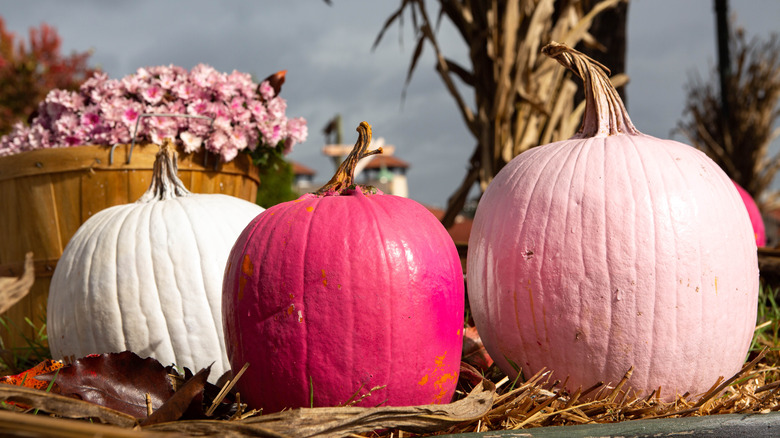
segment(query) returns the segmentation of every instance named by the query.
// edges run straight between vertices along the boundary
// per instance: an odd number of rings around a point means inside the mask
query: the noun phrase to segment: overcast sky
[[[342,114],[345,143],[355,143],[355,127],[364,119],[373,125],[375,135],[396,146],[396,156],[412,164],[408,174],[410,197],[424,203],[441,206],[463,178],[474,140],[465,128],[453,101],[434,71],[430,48],[426,49],[402,103],[401,93],[413,48],[413,37],[407,20],[405,29],[393,27],[376,50],[370,50],[378,31],[400,1],[334,0],[331,7],[321,0],[255,1],[227,0],[110,1],[106,0],[0,0],[0,11],[9,29],[26,39],[28,29],[43,22],[55,27],[63,40],[64,52],[93,50],[91,61],[113,77],[120,78],[143,66],[175,64],[189,69],[201,62],[223,71],[239,70],[263,78],[276,71],[287,69],[287,79],[281,94],[288,102],[287,116],[307,118],[309,126],[309,141],[298,145],[289,157],[318,171],[317,180],[328,180],[332,173],[332,163],[322,155],[322,128],[336,113]],[[629,112],[639,131],[668,139],[682,115],[685,96],[684,85],[694,71],[707,78],[716,60],[713,0],[632,0],[629,7],[627,72],[631,79],[628,86]],[[730,0],[730,10],[749,37],[780,33],[780,0]],[[459,36],[445,25],[439,33],[444,54],[458,60],[465,60],[465,47]],[[435,2],[429,2],[429,11],[435,14]]]

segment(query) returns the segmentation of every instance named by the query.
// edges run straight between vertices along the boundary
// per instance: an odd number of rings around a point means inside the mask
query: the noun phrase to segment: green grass
[[[15,374],[28,369],[34,366],[43,360],[52,358],[49,348],[48,348],[45,317],[36,324],[28,318],[25,318],[25,323],[31,327],[33,332],[32,336],[27,335],[24,330],[6,318],[0,316],[0,324],[6,333],[17,333],[24,342],[23,346],[11,348],[6,348],[5,344],[1,336],[0,339],[0,375],[11,374]]]
[[[760,286],[758,304],[756,327],[751,346],[749,351],[749,355],[755,355],[765,347],[769,348],[767,355],[768,362],[780,362],[780,329],[780,306],[778,302],[777,289],[762,282]]]

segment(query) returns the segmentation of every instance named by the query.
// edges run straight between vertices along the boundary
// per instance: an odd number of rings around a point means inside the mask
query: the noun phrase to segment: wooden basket
[[[77,230],[90,216],[109,206],[136,202],[149,186],[158,145],[135,145],[129,165],[130,145],[121,145],[114,150],[113,165],[109,161],[110,147],[88,145],[65,148],[42,149],[0,158],[0,276],[18,276],[22,274],[25,252],[34,252],[36,280],[29,294],[3,315],[11,326],[10,333],[0,326],[0,332],[6,348],[24,346],[22,335],[33,336],[33,329],[25,321],[26,316],[38,326],[44,321],[49,286],[54,269],[67,243]],[[259,172],[246,154],[240,154],[231,162],[221,164],[213,154],[208,154],[208,163],[204,163],[205,151],[193,154],[179,153],[178,165],[180,178],[188,189],[195,193],[222,193],[255,202],[259,182]]]

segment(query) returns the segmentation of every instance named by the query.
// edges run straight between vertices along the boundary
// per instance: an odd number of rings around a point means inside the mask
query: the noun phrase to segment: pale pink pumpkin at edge
[[[234,372],[248,362],[250,366],[237,384],[242,397],[250,406],[272,412],[291,407],[309,407],[311,389],[315,406],[336,406],[364,396],[358,406],[431,404],[449,402],[456,386],[461,355],[464,303],[463,277],[457,251],[448,233],[426,208],[409,199],[379,193],[370,195],[354,189],[339,194],[305,195],[295,201],[276,205],[257,217],[239,237],[230,256],[223,289],[223,313],[227,350]]]
[[[568,140],[537,147],[517,156],[500,171],[479,202],[469,244],[467,276],[471,309],[486,349],[506,374],[516,376],[512,363],[522,368],[526,378],[544,368],[554,371],[554,379],[566,380],[568,390],[584,389],[599,381],[617,383],[631,367],[635,368],[627,385],[644,395],[661,387],[661,396],[667,400],[680,393],[700,394],[710,389],[720,375],[728,378],[739,370],[746,356],[755,324],[758,287],[757,253],[753,230],[739,194],[728,177],[711,159],[690,146],[641,134],[634,127],[605,75],[591,64],[586,70],[579,53],[558,45],[552,48],[553,57],[585,78],[587,106],[580,133]]]

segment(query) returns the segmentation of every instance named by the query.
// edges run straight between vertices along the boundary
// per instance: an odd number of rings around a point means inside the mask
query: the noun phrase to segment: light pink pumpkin
[[[732,180],[740,195],[747,210],[754,233],[757,246],[766,246],[766,240],[765,225],[760,211],[758,207],[750,193],[738,184]]]
[[[243,401],[266,412],[299,407],[346,405],[357,400],[359,406],[449,403],[458,379],[463,334],[464,290],[462,270],[454,243],[442,225],[427,209],[410,199],[370,192],[347,183],[319,194],[306,194],[296,200],[271,207],[248,225],[231,251],[223,286],[223,313],[227,351],[234,373],[247,362],[251,365],[237,383]],[[359,143],[370,142],[370,127],[363,121]],[[362,155],[350,155],[354,165]]]
[[[534,148],[516,157],[500,171],[485,192],[479,204],[469,242],[467,281],[471,310],[482,339],[490,355],[510,377],[515,377],[514,363],[527,377],[546,367],[559,379],[568,379],[567,387],[572,391],[602,381],[616,384],[632,366],[634,370],[628,385],[642,394],[661,388],[664,399],[688,392],[695,395],[709,389],[720,376],[729,377],[740,369],[749,347],[756,317],[758,278],[756,246],[751,225],[739,194],[723,171],[701,152],[686,145],[641,134],[633,126],[620,99],[603,71],[580,53],[554,42],[544,51],[584,79],[587,105],[580,132],[570,139]]]

